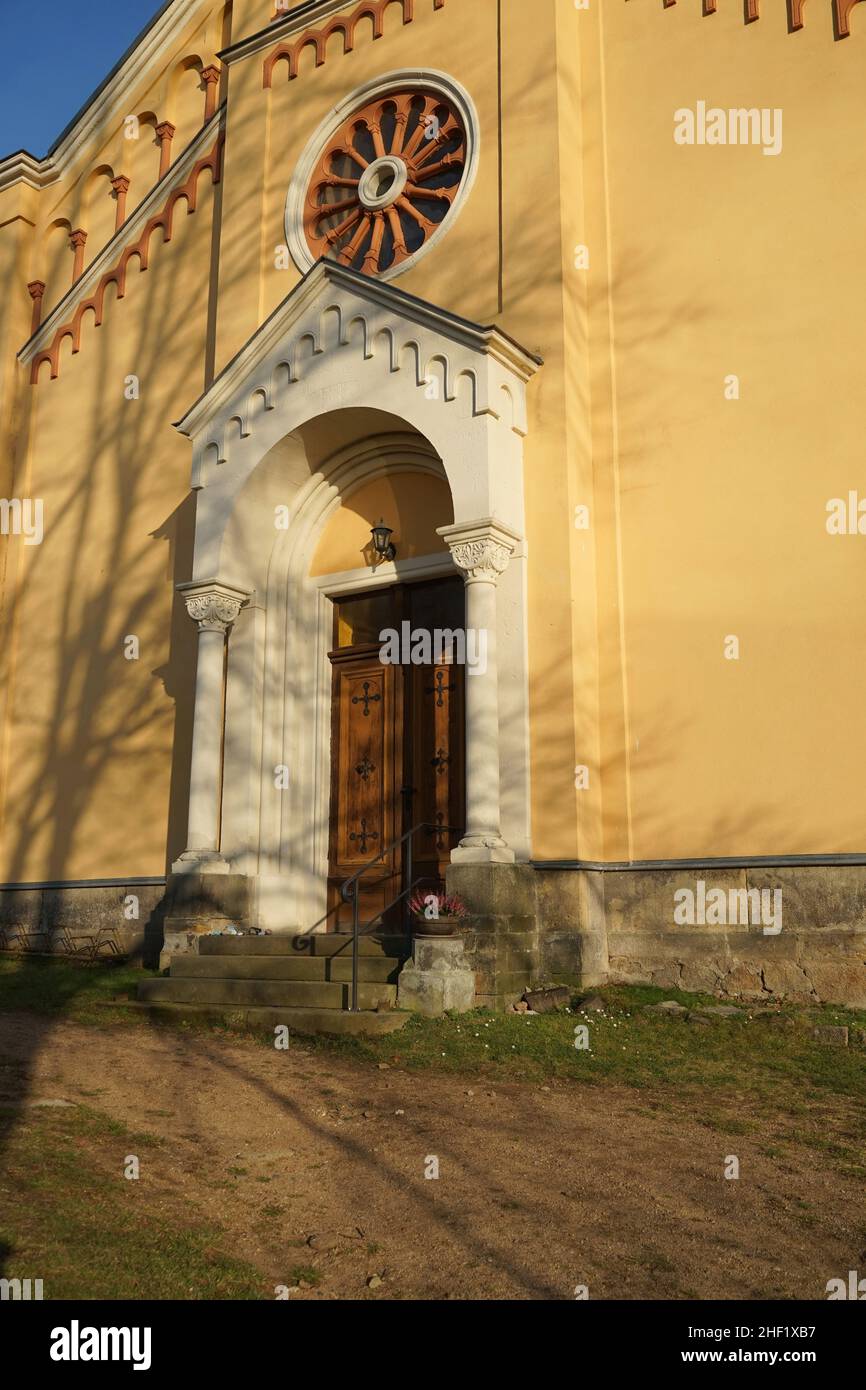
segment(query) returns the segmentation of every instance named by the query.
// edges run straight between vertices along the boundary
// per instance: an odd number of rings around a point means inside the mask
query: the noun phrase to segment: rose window
[[[344,119],[332,134],[315,165],[307,187],[303,213],[304,238],[314,259],[325,255],[370,275],[385,274],[419,252],[444,223],[463,183],[467,167],[467,131],[456,105],[441,93],[417,87],[380,96]]]

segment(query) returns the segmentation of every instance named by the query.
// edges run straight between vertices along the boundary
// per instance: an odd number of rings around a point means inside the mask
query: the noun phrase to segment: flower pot
[[[414,930],[415,936],[432,937],[448,937],[454,934],[460,919],[441,917],[437,919],[430,919],[416,920]]]

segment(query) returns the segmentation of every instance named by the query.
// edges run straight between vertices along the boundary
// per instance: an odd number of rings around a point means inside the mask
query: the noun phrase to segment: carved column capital
[[[448,544],[456,567],[464,572],[467,582],[479,582],[496,583],[499,577],[505,570],[520,539],[516,532],[495,519],[487,518],[473,523],[460,523],[438,529],[438,533]]]
[[[216,632],[224,634],[237,619],[241,609],[250,597],[248,593],[217,581],[178,585],[178,591],[182,593],[189,617],[198,625],[199,632]]]
[[[31,336],[36,332],[40,325],[42,310],[42,303],[46,288],[46,283],[38,279],[28,283],[28,291],[33,302],[31,320]]]
[[[73,285],[81,276],[84,266],[84,250],[87,239],[87,232],[81,228],[70,231],[70,245],[74,252],[72,280]]]
[[[216,107],[218,85],[221,75],[220,67],[212,64],[205,67],[201,74],[206,90],[206,97],[204,119],[206,124],[213,117]]]
[[[168,171],[171,163],[171,154],[172,140],[177,129],[172,123],[165,121],[158,124],[155,128],[155,132],[160,142],[160,154],[159,179],[163,178]]]
[[[451,547],[452,556],[457,567],[465,572],[471,579],[495,582],[506,569],[512,553],[510,549],[489,539],[453,543]]]
[[[119,175],[112,180],[111,185],[116,197],[116,211],[115,232],[119,230],[125,221],[127,196],[130,186],[130,180],[127,176]]]

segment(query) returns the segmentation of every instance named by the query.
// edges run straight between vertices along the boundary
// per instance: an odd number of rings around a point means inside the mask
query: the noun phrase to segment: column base
[[[197,953],[200,938],[215,928],[224,929],[229,925],[245,930],[251,923],[250,879],[242,875],[204,872],[201,865],[192,864],[187,860],[181,873],[171,873],[167,881],[164,901],[166,910],[163,925],[163,947],[160,959],[160,969],[167,968],[173,954]]]
[[[195,850],[186,850],[172,865],[172,873],[177,874],[189,873],[210,874],[227,874],[231,872],[230,866],[217,851]]]
[[[515,862],[516,856],[502,837],[491,833],[478,835],[465,836],[458,846],[452,851],[451,860],[452,864],[511,864]]]

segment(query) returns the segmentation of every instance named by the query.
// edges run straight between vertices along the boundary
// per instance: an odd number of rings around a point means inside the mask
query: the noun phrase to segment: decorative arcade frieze
[[[343,55],[353,51],[359,24],[366,20],[365,31],[377,39],[384,35],[384,13],[395,0],[364,0],[348,15],[338,15],[319,27],[308,27],[296,39],[279,43],[265,58],[263,66],[263,89],[271,89],[275,66],[283,61],[287,68],[287,80],[298,78],[300,55],[309,46],[315,50],[315,64],[318,68],[325,63],[329,50],[329,41],[335,33],[340,33],[343,41]],[[402,24],[409,24],[414,19],[416,7],[422,0],[402,0]],[[433,11],[443,10],[446,0],[432,0]]]
[[[125,296],[128,265],[134,256],[142,273],[148,268],[151,242],[154,232],[161,229],[163,245],[171,242],[175,209],[181,200],[186,201],[188,214],[194,213],[197,205],[199,179],[206,170],[210,171],[214,186],[220,182],[224,134],[221,129],[210,152],[195,162],[183,182],[168,191],[163,206],[147,219],[137,236],[130,224],[130,235],[136,237],[118,251],[116,261],[100,275],[94,290],[76,304],[74,311],[56,327],[48,344],[39,348],[31,360],[30,385],[37,385],[41,366],[50,362],[52,380],[58,377],[60,369],[60,350],[64,339],[71,338],[73,354],[80,350],[82,322],[86,313],[92,310],[94,327],[101,326],[104,316],[106,291],[112,283],[115,287],[117,301]],[[28,286],[34,302],[33,320],[36,327],[37,307],[41,311],[40,281]],[[77,267],[73,287],[82,274],[81,267]],[[75,232],[72,237],[84,237],[83,233]]]
[[[834,26],[835,38],[840,39],[850,36],[850,18],[852,10],[861,0],[825,0],[825,7],[830,9]],[[803,28],[807,4],[810,8],[810,13],[817,8],[817,0],[786,0],[788,31],[795,32]],[[744,23],[748,24],[761,19],[761,0],[734,0],[743,10]],[[694,0],[702,5],[703,16],[708,17],[718,12],[719,0]],[[675,7],[679,0],[661,0],[664,9]]]

